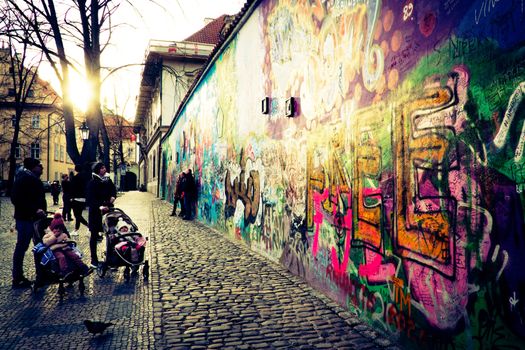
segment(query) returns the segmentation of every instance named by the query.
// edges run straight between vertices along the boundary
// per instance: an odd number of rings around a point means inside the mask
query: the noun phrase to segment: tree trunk
[[[20,129],[20,125],[21,113],[17,110],[15,116],[15,127],[13,137],[11,144],[9,155],[9,172],[8,177],[7,192],[10,196],[11,191],[14,181],[16,170],[16,164],[15,151],[18,144],[18,138]]]

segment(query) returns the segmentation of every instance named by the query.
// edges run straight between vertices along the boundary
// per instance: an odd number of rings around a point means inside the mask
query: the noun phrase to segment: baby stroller
[[[64,277],[60,275],[60,270],[57,262],[50,248],[43,244],[43,238],[48,227],[53,219],[53,213],[47,212],[46,216],[38,220],[34,224],[34,229],[32,238],[34,245],[33,251],[35,261],[36,277],[35,281],[32,285],[32,290],[35,294],[40,287],[59,283],[58,292],[61,297],[65,292],[64,282],[70,285],[77,281],[79,282],[79,291],[82,296],[85,290],[84,277],[85,277],[79,269],[71,264],[69,265],[70,271]],[[68,243],[71,249],[76,249],[77,243],[69,239]]]
[[[145,247],[147,239],[138,231],[138,227],[124,211],[118,208],[113,207],[109,208],[104,207],[102,221],[106,244],[105,259],[97,268],[97,273],[100,277],[104,277],[109,268],[118,268],[124,265],[124,280],[129,281],[131,273],[136,274],[140,266],[142,266],[142,274],[144,279],[149,279],[149,264],[148,260],[144,260],[145,256]],[[123,233],[119,232],[116,228],[119,220],[123,220],[130,228],[129,232]]]

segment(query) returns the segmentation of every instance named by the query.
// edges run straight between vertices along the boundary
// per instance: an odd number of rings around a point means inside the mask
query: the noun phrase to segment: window
[[[11,126],[14,127],[15,127],[16,123],[16,117],[17,116],[13,115],[11,117]]]
[[[36,143],[31,143],[31,147],[30,151],[31,157],[36,159],[40,159],[40,147],[39,142],[34,142]]]
[[[33,98],[35,96],[34,91],[35,90],[30,89],[27,93],[27,97]]]
[[[62,145],[60,145],[60,161],[63,161],[61,162],[65,161],[64,154],[64,146]]]
[[[14,88],[8,88],[8,96],[12,97],[16,95],[16,92]]]
[[[20,144],[17,144],[15,148],[15,158],[20,159],[21,157],[21,149]]]
[[[33,115],[32,117],[31,124],[31,128],[35,129],[39,129],[40,127],[40,116],[38,115]]]
[[[59,160],[59,145],[56,143],[54,143],[54,160],[57,161]]]

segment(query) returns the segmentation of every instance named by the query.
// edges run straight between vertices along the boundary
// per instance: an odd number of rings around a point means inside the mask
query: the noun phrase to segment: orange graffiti
[[[423,262],[447,265],[451,262],[451,254],[454,232],[454,199],[446,196],[447,188],[435,190],[435,194],[425,193],[421,186],[421,179],[433,176],[437,178],[450,161],[447,156],[453,147],[449,140],[451,131],[438,123],[429,128],[430,116],[437,111],[448,107],[456,102],[455,95],[449,87],[426,89],[424,96],[403,106],[401,114],[398,118],[397,132],[396,157],[398,161],[396,167],[397,204],[397,220],[396,241],[399,252],[403,257],[409,257]],[[410,121],[411,129],[407,126]]]

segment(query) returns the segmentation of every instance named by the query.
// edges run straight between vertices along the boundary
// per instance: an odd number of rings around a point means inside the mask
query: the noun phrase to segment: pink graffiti
[[[314,207],[315,213],[313,219],[315,225],[315,229],[314,238],[312,249],[314,258],[318,254],[318,244],[320,228],[323,222],[322,203],[325,200],[329,197],[329,193],[328,189],[324,189],[322,194],[315,192],[313,194]]]
[[[337,254],[336,248],[332,246],[331,253],[331,257],[333,269],[336,274],[344,273],[348,265],[352,235],[352,208],[351,210],[352,201],[351,190],[347,194],[348,208],[342,221],[338,222],[337,218],[338,210],[337,201],[332,202],[332,213],[334,225],[337,229],[346,230],[345,241],[345,245],[342,262],[340,264]],[[313,195],[314,207],[315,213],[313,219],[315,226],[314,240],[313,243],[312,250],[314,257],[317,255],[319,248],[319,232],[324,219],[322,206],[322,202],[328,199],[330,195],[329,189],[324,189],[322,193],[314,192]],[[338,185],[335,192],[335,197],[339,197],[342,193]]]
[[[367,248],[366,251],[366,255],[372,255],[373,257],[371,262],[367,264],[360,265],[358,271],[359,275],[364,277],[377,274],[379,270],[381,263],[382,257],[378,254],[370,254],[373,252],[370,252]]]
[[[345,273],[348,263],[350,251],[350,247],[352,238],[351,234],[352,230],[352,218],[351,199],[351,191],[347,194],[348,198],[348,206],[349,208],[346,213],[341,228],[346,230],[345,244],[345,248],[342,263],[339,263],[335,247],[332,247],[331,252],[332,263],[335,273],[338,274]],[[335,218],[337,211],[337,206],[333,203],[332,211]],[[337,190],[337,196],[339,196],[339,187]]]
[[[365,248],[365,252],[366,260],[369,261],[370,259],[370,263],[366,264],[360,265],[358,270],[358,274],[363,277],[367,277],[369,282],[382,282],[387,281],[390,277],[395,275],[395,267],[393,263],[382,264],[382,256],[381,254]]]
[[[364,188],[362,189],[363,197],[368,197],[381,195],[381,189],[379,188]]]

